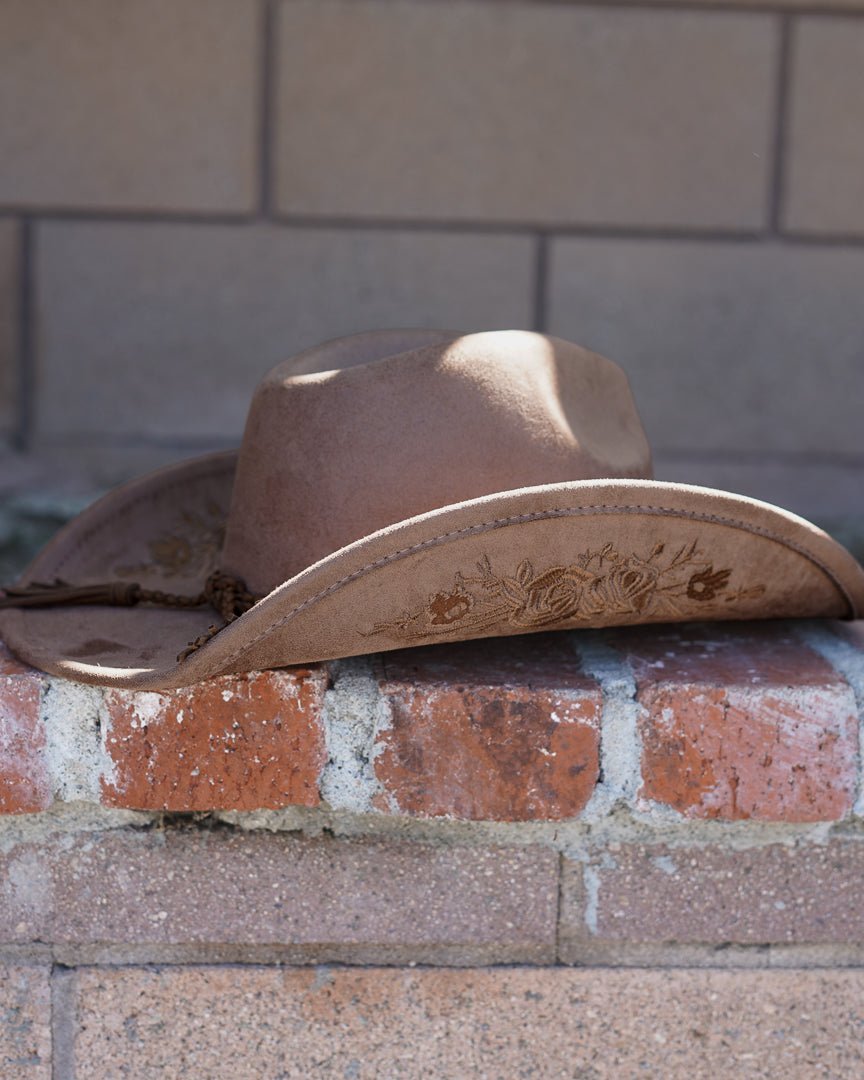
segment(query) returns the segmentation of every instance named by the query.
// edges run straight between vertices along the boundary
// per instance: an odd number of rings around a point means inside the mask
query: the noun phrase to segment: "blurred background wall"
[[[331,337],[373,327],[535,328],[566,336],[614,358],[628,371],[655,451],[658,476],[724,487],[772,500],[827,524],[861,552],[864,506],[864,0],[741,0],[620,4],[490,0],[0,0],[0,546],[8,568],[81,502],[129,475],[181,457],[238,443],[250,392],[261,374],[289,353]]]

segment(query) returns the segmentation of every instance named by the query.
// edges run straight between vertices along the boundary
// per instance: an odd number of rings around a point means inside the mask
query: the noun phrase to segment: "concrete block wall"
[[[534,327],[570,337],[618,359],[632,379],[662,477],[726,487],[775,501],[852,535],[864,515],[861,403],[864,396],[864,5],[858,0],[786,0],[609,4],[532,0],[199,0],[8,0],[0,11],[0,426],[5,442],[0,478],[5,507],[0,533],[11,535],[10,512],[30,530],[17,548],[33,547],[41,513],[62,517],[61,493],[83,498],[151,466],[238,441],[250,393],[259,375],[291,352],[332,336],[377,326]]]

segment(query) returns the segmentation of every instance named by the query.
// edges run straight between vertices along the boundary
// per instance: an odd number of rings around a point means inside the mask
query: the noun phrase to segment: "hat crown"
[[[425,512],[502,491],[568,481],[607,478],[651,478],[650,450],[624,373],[614,362],[560,339],[522,331],[501,331],[460,336],[428,330],[356,335],[310,351],[275,368],[259,384],[250,406],[228,521],[222,567],[243,577],[254,591],[266,593],[329,554],[383,528]],[[337,371],[313,369],[339,363]]]

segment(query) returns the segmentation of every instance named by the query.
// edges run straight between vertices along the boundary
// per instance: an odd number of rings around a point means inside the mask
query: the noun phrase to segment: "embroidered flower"
[[[446,625],[456,622],[464,617],[472,606],[472,599],[463,592],[458,591],[449,594],[441,593],[436,594],[429,603],[429,611],[432,616],[431,623],[435,625]]]
[[[604,575],[597,577],[588,591],[586,605],[591,614],[641,612],[646,606],[657,586],[660,575],[660,569],[651,563],[640,559],[634,555],[625,560],[619,565],[613,567]]]
[[[138,579],[141,575],[156,575],[169,578],[176,576],[190,578],[204,575],[212,571],[224,541],[225,513],[215,502],[209,502],[200,511],[184,511],[178,516],[170,531],[154,538],[147,543],[148,559],[134,565],[115,566],[114,573],[121,577]]]
[[[168,536],[151,542],[148,546],[153,561],[158,564],[169,573],[176,573],[188,565],[192,557],[192,545],[186,538],[179,536]]]
[[[499,583],[500,593],[508,604],[510,621],[519,626],[531,627],[569,618],[577,612],[582,597],[585,584],[594,576],[576,566],[564,566],[552,567],[537,576],[529,560],[524,560],[517,569],[515,578],[502,578]]]
[[[661,541],[646,549],[646,556],[622,554],[612,543],[574,556],[574,562],[538,570],[525,558],[511,576],[498,576],[487,555],[483,555],[472,574],[457,571],[450,591],[435,593],[427,604],[395,621],[377,624],[369,633],[396,632],[410,639],[469,633],[476,635],[509,627],[518,631],[577,624],[604,625],[634,622],[637,615],[657,621],[693,617],[695,606],[724,593],[724,602],[734,603],[763,595],[766,587],[759,583],[740,585],[735,592],[726,592],[732,570],[717,570],[705,560],[695,539],[672,552]]]
[[[714,599],[717,594],[723,591],[728,583],[731,573],[730,568],[714,572],[713,565],[709,565],[707,568],[692,575],[688,582],[686,594],[690,599],[702,602]]]

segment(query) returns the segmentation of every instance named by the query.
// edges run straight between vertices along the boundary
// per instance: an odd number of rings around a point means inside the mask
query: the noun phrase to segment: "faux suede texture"
[[[347,338],[302,355],[272,372],[256,394],[241,452],[211,455],[165,469],[117,489],[71,522],[37,558],[22,580],[137,581],[146,587],[195,594],[213,568],[243,570],[266,597],[180,664],[175,655],[216,620],[214,611],[92,607],[0,611],[0,634],[21,658],[47,671],[93,683],[148,689],[182,686],[210,676],[438,642],[557,629],[672,621],[798,617],[853,617],[864,613],[864,572],[847,551],[812,524],[767,504],[725,492],[649,480],[650,457],[625,378],[615,365],[569,344],[521,332],[458,336],[448,333],[401,331]],[[360,366],[297,377],[293,369],[358,357]]]
[[[498,492],[547,483],[605,477],[651,477],[650,451],[624,373],[612,362],[569,343],[535,334],[512,331],[469,335],[357,367],[297,377],[291,360],[266,376],[253,398],[241,451],[224,552],[224,569],[243,578],[253,591],[265,593],[327,555],[386,526],[424,512]]]

